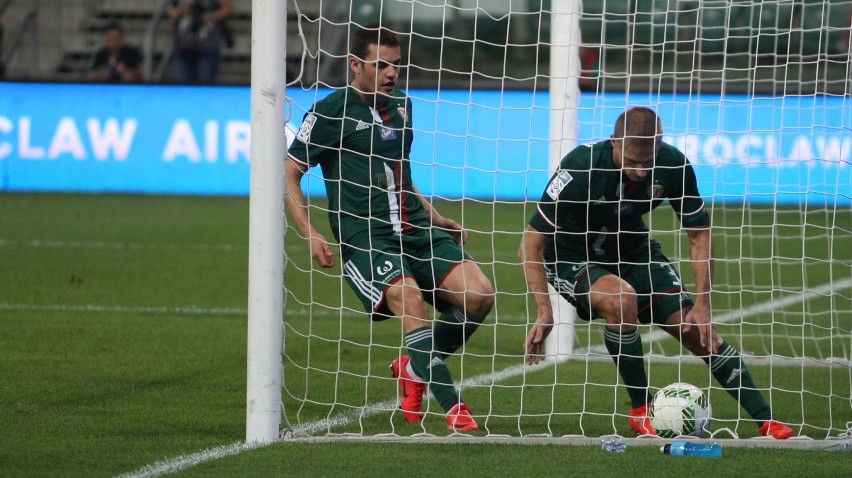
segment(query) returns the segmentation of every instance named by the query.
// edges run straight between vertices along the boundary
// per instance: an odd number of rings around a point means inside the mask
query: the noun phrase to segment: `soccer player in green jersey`
[[[350,85],[317,102],[305,116],[299,132],[289,150],[285,166],[288,190],[286,205],[314,260],[322,267],[335,266],[334,254],[327,240],[311,223],[299,181],[310,166],[321,166],[329,202],[329,219],[335,239],[339,242],[345,278],[374,320],[400,317],[408,354],[396,358],[390,367],[402,391],[401,413],[408,422],[419,423],[424,415],[422,403],[427,386],[445,411],[448,429],[459,432],[479,429],[468,405],[460,400],[444,360],[466,342],[494,307],[494,291],[489,280],[462,247],[468,235],[458,223],[443,216],[424,199],[412,181],[409,157],[413,137],[411,99],[395,88],[401,64],[400,42],[393,32],[373,24],[357,30],[352,41],[348,64],[354,75]],[[432,324],[427,303],[433,304],[441,314]]]
[[[579,147],[567,154],[550,180],[525,231],[519,252],[529,291],[536,297],[537,319],[526,339],[527,363],[538,363],[543,357],[545,339],[555,323],[547,289],[548,282],[575,307],[581,319],[605,319],[604,342],[626,386],[632,406],[629,425],[640,435],[656,436],[647,416],[651,398],[643,362],[643,346],[636,322],[657,324],[706,362],[717,380],[757,422],[760,434],[786,440],[794,431],[776,420],[738,352],[715,332],[711,319],[710,298],[713,269],[713,250],[709,216],[698,190],[695,172],[684,154],[661,140],[663,131],[659,117],[650,108],[634,107],[619,115],[611,139]],[[659,243],[652,239],[642,216],[661,204],[667,200],[686,231],[690,246],[690,260],[696,288],[694,301],[689,297],[676,269],[663,254]]]

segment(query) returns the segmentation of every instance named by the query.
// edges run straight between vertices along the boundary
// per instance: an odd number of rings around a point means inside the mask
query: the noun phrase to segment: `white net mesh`
[[[777,417],[805,436],[822,440],[849,432],[852,392],[852,248],[843,244],[852,237],[852,127],[849,48],[852,1],[582,1],[580,99],[565,113],[577,117],[576,145],[608,138],[616,118],[627,106],[646,105],[657,111],[664,123],[666,141],[682,150],[694,165],[713,223],[717,257],[713,297],[714,321],[720,334],[740,351]],[[551,1],[467,0],[312,2],[297,0],[290,7],[291,68],[297,80],[288,88],[294,129],[312,104],[346,83],[348,41],[357,25],[376,20],[401,35],[405,66],[399,80],[413,102],[414,146],[411,159],[416,184],[443,214],[458,221],[471,233],[466,248],[490,278],[496,290],[496,308],[469,342],[446,363],[486,436],[632,435],[626,418],[631,402],[603,344],[603,322],[576,321],[570,361],[524,367],[524,336],[536,317],[535,303],[527,293],[517,254],[521,235],[551,172],[549,148],[553,140],[550,127],[550,97],[566,93],[548,90],[555,82],[549,56],[552,29],[574,27],[553,23]],[[420,424],[406,423],[397,409],[401,394],[387,367],[405,348],[399,321],[371,322],[337,268],[323,269],[312,263],[303,238],[291,226],[287,238],[284,380],[284,421],[291,432],[316,436],[345,433],[368,437],[447,433],[443,411],[433,398],[425,399],[426,419]],[[713,432],[748,438],[758,434],[751,418],[722,389],[704,365],[657,328],[641,326],[651,391],[677,381],[693,383],[709,394],[714,413]],[[666,204],[645,220],[687,283],[691,283],[687,235]],[[312,221],[329,239],[327,203],[318,167],[304,181]]]

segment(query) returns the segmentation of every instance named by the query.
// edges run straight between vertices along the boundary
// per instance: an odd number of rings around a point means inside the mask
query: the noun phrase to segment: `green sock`
[[[430,390],[446,412],[459,403],[459,398],[455,390],[449,370],[444,362],[441,354],[433,349],[433,342],[432,329],[428,327],[421,327],[406,334],[405,340],[411,358],[410,362],[414,370],[423,380],[427,382]]]
[[[631,331],[623,332],[611,329],[607,326],[604,332],[604,344],[611,355],[623,380],[634,408],[650,403],[651,398],[648,394],[648,383],[643,360],[643,348],[640,334],[636,328]]]
[[[435,349],[444,359],[458,350],[471,336],[478,328],[480,323],[466,316],[463,310],[453,307],[444,311],[434,323],[433,332]]]
[[[702,358],[710,367],[711,372],[716,379],[731,396],[738,401],[750,416],[757,420],[762,421],[771,419],[771,409],[756,385],[748,369],[742,360],[738,352],[726,342],[722,342],[717,354]]]

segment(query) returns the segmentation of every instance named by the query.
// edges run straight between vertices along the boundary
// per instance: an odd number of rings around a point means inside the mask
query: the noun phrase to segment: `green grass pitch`
[[[0,198],[0,476],[154,476],[170,468],[143,468],[245,440],[246,301],[248,284],[248,198],[2,194]],[[714,207],[717,244],[717,292],[713,296],[722,334],[757,358],[772,355],[820,361],[846,358],[846,367],[755,364],[751,367],[761,387],[769,388],[774,409],[799,432],[819,439],[844,433],[852,419],[849,370],[852,257],[852,213],[847,209],[825,210]],[[630,435],[623,416],[630,406],[609,359],[570,362],[532,372],[518,372],[531,303],[526,296],[516,257],[520,231],[532,209],[530,205],[467,201],[439,203],[438,208],[470,229],[469,250],[493,279],[498,292],[496,311],[450,366],[484,429],[478,435]],[[292,232],[288,236],[284,419],[294,429],[314,432],[414,435],[420,433],[446,435],[440,415],[431,412],[422,426],[408,425],[394,408],[397,391],[386,367],[401,345],[398,322],[370,323],[335,270],[313,270],[302,241]],[[484,476],[496,468],[508,476],[567,473],[620,476],[638,468],[663,475],[671,465],[654,447],[631,447],[625,455],[605,455],[592,446],[494,444],[294,443],[285,442],[197,464],[176,474],[187,476],[254,476],[263,475],[358,476],[401,473],[406,462],[424,475]],[[714,462],[713,474],[779,475],[848,476],[852,471],[848,454],[776,449],[726,448],[723,458]],[[703,386],[714,385],[701,363],[651,362],[648,372],[654,388],[682,379]],[[713,387],[714,430],[729,428],[742,437],[754,436],[754,429],[731,399]],[[688,247],[679,236],[667,210],[649,220],[673,259],[687,259]],[[579,324],[576,347],[596,353],[602,341],[599,324]],[[660,356],[680,353],[674,340],[646,340],[648,352]],[[679,473],[706,474],[706,461],[683,459],[677,463]],[[315,222],[325,230],[325,218],[317,208]],[[798,296],[803,289],[820,293]]]

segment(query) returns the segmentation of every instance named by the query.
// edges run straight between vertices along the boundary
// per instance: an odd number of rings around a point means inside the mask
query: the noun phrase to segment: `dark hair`
[[[381,27],[378,22],[371,22],[358,29],[353,37],[350,50],[350,54],[362,61],[369,54],[369,46],[375,44],[390,47],[399,47],[400,43],[396,34],[387,28]]]
[[[645,107],[633,107],[622,113],[618,118],[615,124],[614,138],[620,139],[623,138],[638,147],[644,148],[646,147],[653,148],[658,138],[662,133],[662,124],[657,114],[649,108]]]

